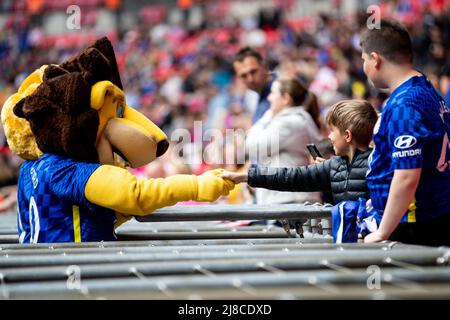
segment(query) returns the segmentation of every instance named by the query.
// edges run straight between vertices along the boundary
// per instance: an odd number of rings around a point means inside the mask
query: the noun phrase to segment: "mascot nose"
[[[156,156],[159,157],[164,154],[167,150],[169,146],[169,142],[167,140],[163,140],[157,143],[157,147]]]
[[[160,157],[162,155],[168,150],[169,144],[168,138],[162,130],[148,118],[138,111],[126,105],[123,106],[124,111],[122,117],[123,118],[114,118],[117,120],[124,121],[128,121],[128,123],[134,127],[143,134],[155,140],[156,146],[156,157]]]

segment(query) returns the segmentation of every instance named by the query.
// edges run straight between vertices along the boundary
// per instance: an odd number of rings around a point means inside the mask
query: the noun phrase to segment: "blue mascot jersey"
[[[78,162],[71,159],[51,154],[44,154],[40,159],[32,161],[24,161],[21,167],[18,183],[18,216],[19,238],[20,243],[59,242],[110,241],[115,239],[114,227],[115,211],[94,205],[85,198],[85,186],[92,173],[98,168],[100,164]]]
[[[430,83],[424,76],[415,76],[406,81],[393,91],[383,111],[379,125],[375,130],[374,139],[375,147],[369,159],[369,169],[367,173],[367,183],[369,188],[373,206],[376,211],[382,213],[386,205],[394,170],[422,168],[422,172],[419,185],[414,198],[401,222],[419,222],[443,215],[450,214],[450,146],[449,142],[450,130],[450,112],[449,108]]]

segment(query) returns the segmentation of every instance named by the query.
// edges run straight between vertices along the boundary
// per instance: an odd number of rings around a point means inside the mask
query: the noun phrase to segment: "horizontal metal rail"
[[[8,293],[5,289],[2,297],[13,299],[52,299],[77,299],[90,300],[99,299],[103,300],[107,299],[122,300],[128,299],[139,300],[145,299],[150,300],[164,300],[172,299],[179,300],[236,300],[240,299],[277,300],[290,300],[297,299],[301,300],[338,299],[344,299],[359,300],[363,299],[374,300],[387,299],[391,300],[406,299],[412,300],[425,299],[450,299],[450,287],[448,283],[434,283],[428,284],[424,283],[419,286],[403,286],[395,284],[384,284],[381,290],[372,290],[361,284],[327,285],[305,286],[291,285],[293,286],[281,285],[259,286],[256,294],[252,291],[235,287],[195,289],[159,290],[108,291],[101,294],[91,293],[87,290],[82,292],[77,289],[63,295],[58,295],[52,292],[36,294],[29,293],[25,294]]]
[[[388,244],[384,245],[372,244],[344,244],[340,245],[319,243],[315,244],[311,243],[306,244],[296,241],[284,241],[262,242],[255,241],[261,239],[250,239],[250,241],[230,241],[224,242],[212,241],[204,242],[197,240],[192,241],[186,240],[187,243],[178,243],[174,240],[169,243],[144,243],[132,246],[122,242],[118,242],[116,246],[104,246],[102,242],[97,246],[87,246],[80,244],[77,246],[60,246],[53,244],[48,246],[24,245],[20,247],[14,247],[0,248],[0,257],[8,256],[11,257],[16,256],[46,254],[51,255],[72,254],[119,253],[117,252],[130,253],[136,252],[140,253],[147,252],[167,252],[176,251],[181,252],[186,251],[222,251],[227,250],[248,251],[261,250],[288,249],[305,251],[318,250],[334,250],[338,251],[349,250],[361,250],[361,249],[378,251],[381,250],[391,250],[394,248],[400,248],[405,252],[409,252],[421,249],[430,249],[418,246],[411,246],[395,243],[389,243],[389,245],[396,244],[393,248],[389,248]]]
[[[12,244],[17,243],[19,242],[19,238],[17,234],[9,234],[7,235],[0,235],[0,245],[5,244]]]
[[[144,233],[121,233],[117,235],[119,240],[151,240],[192,239],[233,239],[256,238],[286,238],[289,236],[283,231],[281,230],[277,232],[255,232],[253,231],[241,232],[175,232]]]
[[[77,254],[63,253],[57,256],[48,254],[34,255],[13,256],[5,255],[0,257],[0,269],[5,268],[32,266],[41,266],[74,265],[108,263],[157,261],[212,260],[246,258],[282,258],[289,257],[293,259],[314,258],[319,259],[323,259],[327,257],[339,257],[359,255],[370,257],[387,257],[392,256],[395,251],[375,250],[367,250],[362,247],[359,251],[317,250],[292,250],[264,251],[253,251],[237,252],[233,250],[213,251],[182,252],[178,251],[170,252],[156,252],[128,253],[121,251],[114,253]],[[426,254],[430,252],[445,252],[437,249],[418,249],[409,251],[411,255],[415,255]]]
[[[187,205],[167,207],[158,210],[148,215],[136,218],[139,222],[184,221],[207,221],[230,220],[274,220],[292,219],[331,218],[331,206],[304,204],[278,204],[276,205]]]
[[[56,249],[97,248],[108,248],[112,247],[116,248],[127,247],[159,247],[163,246],[167,247],[174,246],[197,246],[202,247],[220,245],[248,245],[250,246],[268,244],[297,244],[304,249],[309,249],[316,250],[325,249],[346,250],[353,249],[358,250],[364,247],[364,249],[387,250],[402,250],[409,249],[416,250],[420,248],[425,249],[430,248],[425,246],[411,245],[396,242],[384,241],[379,243],[363,244],[348,243],[340,244],[329,244],[310,242],[312,243],[302,242],[307,239],[293,238],[283,238],[265,239],[256,238],[252,239],[233,239],[179,240],[139,241],[120,241],[98,242],[72,243],[59,243],[17,244],[0,244],[0,253],[5,250],[14,250],[18,252],[22,250],[45,249]]]
[[[200,246],[196,245],[188,246],[150,246],[128,247],[85,248],[87,247],[66,249],[66,248],[15,250],[8,249],[0,251],[0,258],[8,255],[9,257],[20,256],[27,256],[44,254],[47,255],[55,255],[68,254],[72,255],[79,254],[101,254],[112,253],[117,254],[119,251],[125,254],[129,253],[174,252],[197,252],[200,250],[204,252],[209,251],[213,251],[217,252],[233,250],[238,252],[245,251],[260,251],[283,250],[303,250],[301,251],[312,250],[295,243],[285,243],[275,244],[247,245],[239,245],[235,244],[225,245],[218,245]],[[318,247],[322,249],[326,249],[326,247]],[[331,247],[328,249],[335,249]]]

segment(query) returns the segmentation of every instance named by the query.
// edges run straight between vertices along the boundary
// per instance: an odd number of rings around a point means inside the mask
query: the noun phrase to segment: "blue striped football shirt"
[[[393,91],[383,110],[381,118],[375,128],[374,139],[375,147],[369,159],[369,169],[367,173],[367,181],[374,209],[380,213],[384,211],[388,198],[390,185],[395,170],[422,168],[420,181],[413,200],[403,218],[401,222],[418,222],[423,221],[450,213],[450,146],[449,142],[450,130],[450,109],[425,76],[414,76],[402,84]]]
[[[84,190],[87,182],[92,173],[98,168],[100,164],[78,162],[71,159],[51,154],[45,154],[38,159],[31,161],[25,161],[21,166],[18,183],[18,217],[19,239],[20,243],[102,241],[115,240],[114,228],[115,214],[113,210],[94,205],[85,198]]]

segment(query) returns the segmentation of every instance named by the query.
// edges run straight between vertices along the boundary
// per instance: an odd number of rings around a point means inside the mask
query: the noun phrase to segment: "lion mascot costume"
[[[109,241],[116,240],[115,228],[133,216],[146,215],[161,207],[173,205],[180,201],[214,201],[222,195],[228,195],[234,184],[217,176],[220,170],[211,171],[200,175],[176,175],[165,178],[137,180],[121,163],[125,162],[133,168],[145,165],[166,152],[169,143],[165,134],[145,116],[127,105],[112,45],[107,38],[102,38],[70,60],[58,65],[43,66],[25,79],[16,93],[9,97],[3,106],[1,117],[8,143],[12,151],[24,159],[18,181],[18,223],[20,243]]]

